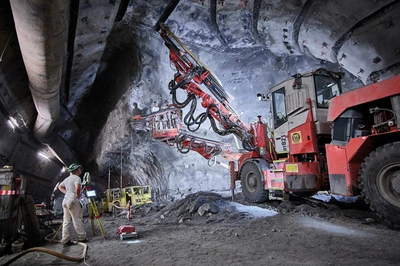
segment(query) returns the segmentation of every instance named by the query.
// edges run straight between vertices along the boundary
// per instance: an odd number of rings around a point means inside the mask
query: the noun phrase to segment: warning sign
[[[291,139],[293,144],[297,144],[302,142],[302,140],[301,131],[299,131],[291,133]]]
[[[286,164],[286,172],[290,172],[297,173],[298,171],[298,165],[296,164]]]

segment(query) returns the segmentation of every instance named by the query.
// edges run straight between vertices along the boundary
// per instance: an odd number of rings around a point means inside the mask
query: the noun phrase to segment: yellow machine
[[[151,190],[149,186],[131,186],[120,189],[118,188],[106,189],[105,196],[102,200],[102,204],[103,212],[112,212],[115,206],[123,208],[127,207],[129,200],[132,206],[141,204],[152,203],[151,196]]]

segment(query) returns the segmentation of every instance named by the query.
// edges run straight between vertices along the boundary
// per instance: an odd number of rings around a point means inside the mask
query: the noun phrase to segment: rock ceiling
[[[256,101],[256,93],[265,92],[272,86],[294,74],[322,67],[347,73],[343,86],[348,90],[398,74],[400,58],[400,39],[396,37],[400,31],[400,0],[349,0],[345,1],[299,0],[282,1],[278,0],[147,0],[67,1],[63,3],[34,0],[13,0],[0,3],[0,95],[1,127],[0,156],[2,165],[12,165],[27,177],[31,192],[39,198],[49,196],[54,185],[61,177],[60,170],[63,165],[78,161],[91,171],[96,185],[104,189],[109,174],[115,187],[122,179],[124,184],[150,184],[164,194],[169,190],[195,190],[228,187],[227,170],[221,168],[211,170],[206,161],[196,155],[182,155],[160,143],[152,142],[145,128],[130,122],[132,115],[149,113],[153,101],[161,103],[171,98],[166,85],[173,77],[167,50],[158,32],[158,23],[163,22],[220,78],[225,88],[234,98],[232,105],[245,122],[254,121],[259,114],[268,117],[268,109],[264,104]],[[216,137],[205,128],[198,133],[208,138]],[[38,150],[46,153],[51,159],[37,157]],[[12,130],[9,124],[9,117],[15,119],[16,127]]]

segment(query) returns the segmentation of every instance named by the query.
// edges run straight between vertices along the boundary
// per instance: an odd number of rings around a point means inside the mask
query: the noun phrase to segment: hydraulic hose
[[[207,147],[206,143],[204,142],[199,143],[195,143],[196,139],[197,138],[192,138],[190,142],[190,147],[193,148],[199,148],[203,146],[206,146],[206,150],[207,148]]]
[[[174,107],[179,108],[183,108],[189,104],[195,96],[196,95],[192,95],[194,94],[189,93],[185,101],[183,102],[179,102],[176,97],[176,91],[178,87],[176,86],[175,85],[175,81],[173,80],[172,79],[169,83],[168,87],[170,90],[171,91],[170,94],[172,94],[172,100]]]
[[[221,113],[220,109],[214,104],[210,104],[208,107],[206,112],[207,116],[210,120],[213,131],[222,136],[237,132],[239,127],[231,121],[230,120],[225,118]],[[211,114],[211,110],[212,108],[214,112],[216,112],[219,118],[220,123],[224,124],[226,129],[222,130],[219,129],[216,123],[214,118]]]
[[[206,112],[201,113],[196,117],[194,116],[197,106],[197,99],[195,95],[190,92],[184,102],[179,102],[176,97],[176,90],[183,85],[180,84],[186,83],[186,77],[176,84],[175,80],[171,80],[168,86],[171,92],[172,96],[173,105],[177,108],[184,108],[191,102],[190,108],[188,112],[185,116],[183,122],[187,127],[189,131],[193,132],[197,131],[200,127],[203,122],[208,118],[210,119],[211,126],[214,132],[222,136],[225,136],[230,134],[234,134],[240,138],[244,149],[250,151],[256,150],[251,140],[253,138],[250,134],[238,125],[233,122],[228,118],[221,114],[220,108],[215,104],[211,104],[207,107]],[[220,129],[217,125],[215,119],[211,113],[211,109],[218,117],[221,124],[223,124],[224,129]],[[177,145],[179,151],[185,154],[190,151],[191,147],[186,150],[185,151],[181,145]],[[177,144],[184,140],[177,141],[176,140]]]
[[[72,257],[49,249],[38,247],[31,248],[20,253],[13,258],[6,262],[6,263],[2,265],[5,266],[9,265],[13,262],[25,255],[31,252],[42,252],[61,258],[70,261],[77,262],[81,262],[86,256],[87,249],[87,245],[84,243],[78,242],[78,244],[83,246],[83,251],[81,256],[79,257]]]
[[[182,153],[182,154],[186,154],[191,150],[190,146],[186,148],[188,149],[186,150],[184,150],[182,144],[182,142],[186,140],[187,139],[187,135],[182,133],[181,133],[177,136],[176,136],[175,140],[177,147],[178,151]]]
[[[208,161],[208,165],[211,167],[215,166],[217,161],[216,160],[216,155],[213,155]]]
[[[178,151],[184,154],[186,154],[187,153],[193,149],[198,149],[204,146],[204,150],[206,153],[211,155],[210,160],[214,157],[222,153],[222,149],[219,145],[214,146],[208,145],[205,141],[197,143],[196,142],[197,138],[196,137],[185,135],[187,134],[180,133],[175,139]],[[184,141],[187,140],[190,142],[185,151],[183,148],[182,142]]]
[[[194,99],[193,97],[192,102],[190,109],[184,118],[184,122],[187,127],[189,131],[194,132],[198,130],[202,123],[204,123],[207,118],[206,113],[207,112],[204,112],[200,114],[195,118],[194,115],[197,105],[197,101],[195,97]],[[194,128],[190,128],[195,125],[197,126]]]
[[[246,150],[251,151],[255,150],[255,148],[251,140],[251,135],[239,126],[234,123],[221,114],[221,112],[219,108],[214,104],[210,104],[207,109],[206,113],[210,120],[213,131],[222,136],[225,136],[229,134],[234,134],[240,138],[238,139],[241,139],[243,147]],[[217,113],[218,116],[221,123],[224,123],[226,129],[224,130],[220,130],[217,125],[214,118],[211,114],[210,111],[213,107],[213,111]]]
[[[34,247],[23,251],[8,261],[4,264],[1,264],[4,266],[9,265],[18,259],[27,254],[31,252],[41,252],[49,254],[60,258],[66,260],[75,262],[79,262],[85,259],[87,251],[87,244],[80,242],[76,243],[82,246],[83,246],[82,255],[79,257],[72,257],[46,248],[38,247]],[[60,241],[58,240],[50,239],[51,236],[57,234],[60,230],[55,231],[53,229],[53,232],[45,237],[45,240],[49,242],[50,243],[55,242],[59,243]],[[59,229],[62,227],[60,225]]]
[[[184,119],[184,123],[187,127],[189,131],[194,132],[198,130],[201,125],[206,119],[206,112],[202,113],[195,118],[194,115],[197,105],[197,100],[195,95],[191,93],[190,92],[184,102],[179,102],[176,97],[176,91],[178,87],[175,85],[175,81],[171,80],[169,84],[169,87],[171,91],[172,96],[172,100],[174,107],[178,108],[182,108],[186,107],[191,101],[191,106],[189,112],[185,115]],[[195,125],[195,129],[191,127]]]

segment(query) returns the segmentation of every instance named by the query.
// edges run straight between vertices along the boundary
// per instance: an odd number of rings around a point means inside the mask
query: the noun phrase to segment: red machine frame
[[[360,166],[368,154],[383,144],[393,142],[400,139],[400,132],[397,126],[394,124],[386,126],[389,128],[384,133],[373,130],[371,135],[353,138],[345,145],[325,144],[330,183],[332,193],[347,196],[359,195],[359,183],[358,178]],[[400,94],[400,75],[388,79],[378,83],[374,83],[353,91],[348,92],[332,99],[328,115],[328,121],[336,121],[347,109],[359,106],[378,100],[388,98],[394,95]]]

